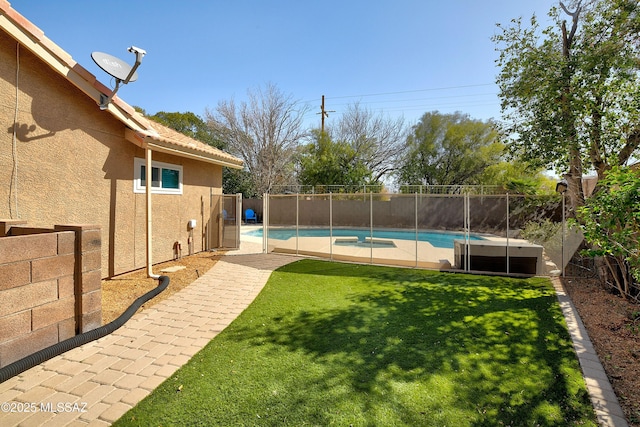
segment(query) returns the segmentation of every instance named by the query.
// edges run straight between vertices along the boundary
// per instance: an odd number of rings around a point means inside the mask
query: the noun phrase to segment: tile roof
[[[190,157],[204,157],[211,156],[216,159],[216,163],[235,168],[241,168],[243,164],[241,160],[223,151],[194,139],[157,122],[150,120],[149,125],[150,130],[136,133],[135,137],[138,143],[144,141],[159,151],[165,151],[173,149],[177,149],[181,151],[185,154],[190,154]]]
[[[0,0],[0,28],[41,59],[57,72],[68,80],[98,104],[100,99],[100,94],[110,95],[112,90],[97,80],[95,76],[79,64],[65,51],[45,36],[44,32],[11,7],[10,3],[6,0]],[[242,168],[243,164],[242,160],[216,148],[210,146],[153,121],[147,119],[128,104],[115,95],[107,110],[131,130],[126,133],[129,141],[144,147],[149,146],[160,151],[167,151],[179,156],[189,157],[234,168]]]

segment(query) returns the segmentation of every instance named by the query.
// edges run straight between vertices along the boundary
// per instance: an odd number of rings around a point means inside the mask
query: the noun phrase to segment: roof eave
[[[149,148],[157,152],[161,152],[181,157],[188,158],[235,169],[243,169],[243,162],[238,159],[237,162],[210,154],[194,150],[190,150],[183,147],[175,148],[171,142],[163,139],[157,134],[151,134],[146,131],[135,131],[130,129],[126,129],[125,134],[126,139],[138,146],[145,149]]]
[[[27,20],[8,5],[0,15],[0,28],[4,28],[21,46],[27,49],[46,63],[56,72],[64,77],[81,91],[93,99],[99,104],[101,95],[109,95],[112,91],[96,79],[96,77],[78,63],[67,53],[46,37],[42,31]],[[144,129],[148,127],[146,121],[138,120],[141,116],[131,115],[133,108],[122,102],[116,96],[107,108],[110,113],[131,128]],[[26,33],[22,28],[28,29]]]
[[[44,32],[13,9],[6,0],[0,0],[0,26],[22,46],[49,65],[51,69],[60,74],[81,91],[91,98],[99,105],[102,95],[110,95],[113,91],[97,80],[95,76],[79,64],[66,52],[45,36]],[[139,146],[148,146],[157,151],[167,152],[178,156],[191,158],[236,169],[243,169],[243,161],[237,158],[190,148],[180,144],[175,144],[171,140],[155,132],[150,122],[142,115],[137,113],[134,108],[115,95],[105,110],[125,125],[126,139]]]

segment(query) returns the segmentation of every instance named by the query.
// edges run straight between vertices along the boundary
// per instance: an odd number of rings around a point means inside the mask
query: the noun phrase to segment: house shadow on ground
[[[247,342],[258,351],[281,355],[283,351],[304,354],[310,364],[298,368],[309,370],[308,383],[289,384],[311,419],[322,422],[332,422],[323,412],[324,403],[308,401],[309,396],[322,396],[338,408],[345,402],[356,399],[361,402],[362,414],[370,414],[369,425],[375,425],[376,408],[390,404],[406,425],[429,425],[449,410],[461,413],[470,425],[562,425],[591,416],[584,413],[590,406],[586,391],[564,322],[552,289],[546,279],[516,279],[427,272],[418,270],[357,266],[309,260],[288,265],[278,271],[283,275],[280,286],[300,287],[291,294],[326,293],[315,305],[284,313],[276,313],[259,327],[233,329],[235,340]],[[354,291],[343,292],[340,300],[331,301],[332,288],[319,292],[324,280]],[[572,368],[578,373],[577,378],[566,373]],[[276,406],[281,396],[274,396],[271,405]],[[356,282],[365,283],[369,289],[363,290]]]

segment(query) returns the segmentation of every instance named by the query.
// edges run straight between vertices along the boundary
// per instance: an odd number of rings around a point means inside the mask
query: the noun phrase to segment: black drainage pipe
[[[160,276],[158,286],[135,300],[132,305],[128,307],[126,311],[116,319],[107,324],[87,332],[80,334],[38,351],[28,356],[14,362],[4,367],[0,368],[0,384],[15,376],[33,367],[65,352],[110,334],[125,324],[136,312],[142,305],[162,292],[168,287],[170,280],[168,276]]]

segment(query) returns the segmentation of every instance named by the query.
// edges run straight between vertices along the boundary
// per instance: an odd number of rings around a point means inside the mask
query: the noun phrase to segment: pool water
[[[440,248],[447,248],[454,249],[454,239],[465,239],[465,234],[453,232],[425,231],[418,231],[418,241],[422,241],[429,242],[432,246]],[[408,240],[416,240],[416,231],[389,230],[373,229],[373,238]],[[354,236],[358,237],[358,242],[364,242],[365,237],[371,237],[371,231],[367,229],[337,228],[333,228],[331,235],[335,237]],[[296,228],[275,228],[269,230],[268,235],[269,239],[286,240],[296,236]],[[298,231],[298,237],[330,237],[330,230],[327,228],[300,228]],[[262,237],[263,233],[263,229],[261,228],[245,234],[256,237]],[[473,234],[468,237],[472,240],[484,240],[484,238]]]

